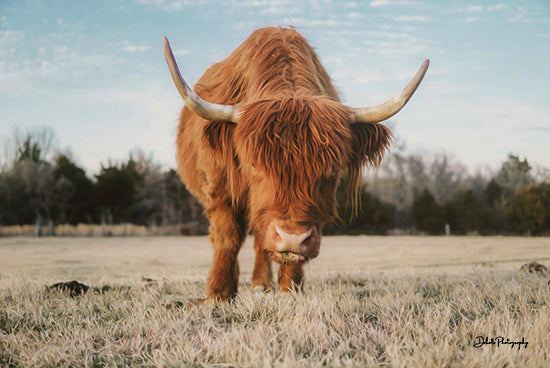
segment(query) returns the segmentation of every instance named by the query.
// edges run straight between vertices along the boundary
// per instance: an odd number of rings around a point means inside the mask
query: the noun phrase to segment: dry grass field
[[[239,296],[231,304],[189,306],[188,300],[203,297],[212,251],[206,237],[19,238],[0,238],[0,367],[203,367],[322,367],[550,367],[550,292],[547,276],[518,272],[521,265],[534,260],[546,265],[550,263],[550,238],[496,237],[360,237],[324,237],[320,257],[307,266],[305,292],[293,295],[253,293],[250,287],[253,258],[252,241],[248,239],[240,255],[241,281]],[[94,288],[83,296],[73,297],[60,291],[48,291],[45,285],[75,279]],[[477,347],[479,340],[499,338],[493,343]],[[143,277],[155,280],[147,283]]]

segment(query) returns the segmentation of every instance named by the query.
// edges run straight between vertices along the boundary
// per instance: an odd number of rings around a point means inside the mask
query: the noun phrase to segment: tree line
[[[550,235],[550,171],[542,167],[532,167],[526,158],[521,158],[517,155],[509,154],[498,170],[492,171],[487,169],[470,175],[465,167],[447,154],[407,154],[404,145],[398,142],[392,150],[392,154],[384,162],[377,175],[368,178],[366,182],[367,189],[370,194],[392,207],[388,209],[393,217],[387,228],[400,229],[415,233],[421,232],[434,235],[443,234],[447,231],[457,235],[470,234],[491,235],[495,234],[510,235]]]
[[[151,158],[139,151],[130,152],[128,159],[121,162],[109,161],[101,166],[99,173],[90,178],[82,167],[78,165],[69,153],[56,151],[52,152],[53,133],[48,129],[38,129],[26,132],[15,132],[13,140],[5,144],[7,151],[0,172],[0,224],[5,226],[23,224],[34,224],[38,227],[48,225],[52,227],[57,224],[115,224],[130,223],[149,226],[154,225],[165,225],[196,222],[197,232],[204,232],[207,227],[199,203],[186,189],[173,169],[165,170]]]
[[[346,182],[342,182],[336,193],[340,218],[325,228],[324,234],[366,234],[413,233],[444,234],[446,230],[453,234],[527,234],[538,235],[550,233],[550,173],[541,167],[534,171],[526,159],[511,154],[497,172],[469,174],[465,167],[445,154],[427,155],[409,154],[399,140],[375,175],[367,171],[359,203],[360,211],[355,212],[349,207],[345,189]],[[101,166],[99,172],[91,177],[76,162],[70,153],[55,148],[55,135],[50,129],[42,128],[24,132],[16,131],[12,139],[4,142],[4,156],[0,170],[0,226],[30,224],[53,227],[58,224],[118,224],[129,223],[148,226],[187,224],[197,234],[206,233],[208,223],[197,200],[188,192],[173,168],[165,170],[149,156],[135,150],[122,162],[109,161]]]

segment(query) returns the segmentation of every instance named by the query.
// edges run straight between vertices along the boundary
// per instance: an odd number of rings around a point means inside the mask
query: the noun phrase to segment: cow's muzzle
[[[268,239],[272,240],[271,252],[273,260],[283,264],[296,264],[305,262],[315,257],[319,254],[320,242],[320,235],[316,226],[304,226],[295,224],[289,221],[278,220],[274,220],[270,225],[268,229]]]

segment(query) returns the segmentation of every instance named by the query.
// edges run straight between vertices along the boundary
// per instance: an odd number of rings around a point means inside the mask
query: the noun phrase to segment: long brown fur
[[[336,215],[334,194],[340,175],[347,173],[350,179],[349,193],[351,202],[355,204],[364,165],[378,165],[391,140],[391,132],[387,127],[377,124],[352,124],[350,108],[340,103],[338,94],[315,52],[302,35],[292,28],[267,27],[257,30],[224,60],[209,67],[194,87],[195,92],[205,100],[213,103],[238,105],[242,112],[239,124],[217,121],[206,121],[191,113],[186,107],[182,110],[177,140],[178,172],[189,190],[200,200],[211,223],[210,231],[214,249],[214,261],[207,289],[208,299],[228,299],[237,292],[238,269],[236,257],[250,225],[254,230],[257,258],[252,284],[269,288],[271,275],[270,261],[266,258],[270,251],[264,248],[266,227],[273,218],[288,218],[297,223],[312,224],[319,227],[319,234],[323,224],[334,219]],[[301,283],[303,275],[301,265],[283,267],[280,272],[280,286],[284,290]]]

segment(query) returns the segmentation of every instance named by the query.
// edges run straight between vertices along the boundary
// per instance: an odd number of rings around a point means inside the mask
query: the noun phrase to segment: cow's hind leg
[[[267,257],[261,245],[261,243],[258,237],[255,237],[254,247],[256,255],[252,278],[252,284],[253,290],[267,291],[271,291],[273,287],[271,264],[271,260]]]
[[[212,241],[214,253],[212,266],[207,285],[207,300],[211,302],[228,300],[236,295],[238,287],[239,269],[237,257],[246,234],[246,224],[244,211],[235,209],[229,206],[220,206],[206,210],[211,223],[210,228],[210,240]]]
[[[289,292],[293,290],[300,291],[302,290],[302,283],[304,274],[303,269],[301,264],[297,265],[288,265],[282,264],[280,267],[278,281],[281,291],[285,292]]]

